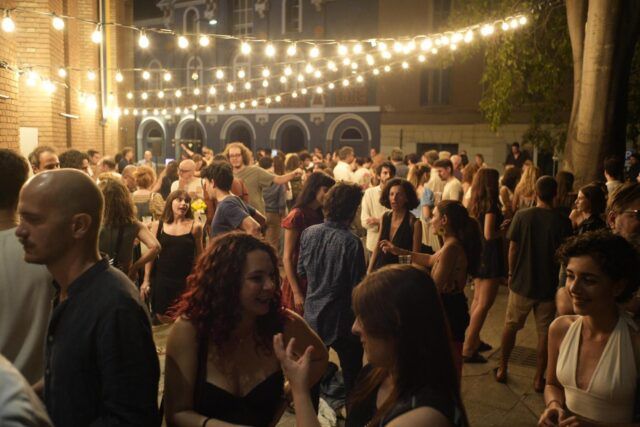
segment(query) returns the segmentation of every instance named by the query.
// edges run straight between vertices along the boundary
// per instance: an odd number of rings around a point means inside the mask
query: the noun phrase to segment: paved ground
[[[494,382],[492,369],[496,366],[505,311],[507,292],[506,288],[501,288],[495,304],[489,315],[481,337],[495,348],[492,352],[484,354],[491,359],[488,364],[465,365],[463,372],[462,389],[463,398],[471,425],[480,427],[499,426],[535,426],[538,418],[544,407],[542,395],[534,392],[532,383],[534,372],[536,336],[533,320],[531,315],[524,330],[519,333],[517,342],[509,372],[509,383],[505,385]],[[164,347],[167,331],[166,326],[153,330],[161,360],[161,367],[164,368]],[[286,413],[278,427],[287,427],[296,425],[292,415]],[[331,359],[335,359],[334,353]]]

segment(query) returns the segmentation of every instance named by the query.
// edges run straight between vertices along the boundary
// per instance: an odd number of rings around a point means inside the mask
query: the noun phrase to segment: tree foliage
[[[567,27],[564,3],[557,1],[552,2],[513,0],[467,0],[457,3],[450,18],[451,27],[462,26],[522,13],[526,14],[529,21],[525,28],[505,34],[497,27],[496,34],[480,45],[483,52],[485,65],[482,78],[483,94],[479,107],[493,131],[509,122],[515,114],[526,114],[530,127],[523,137],[524,143],[529,142],[546,151],[562,150],[566,136],[566,127],[572,99],[572,61],[571,48]]]

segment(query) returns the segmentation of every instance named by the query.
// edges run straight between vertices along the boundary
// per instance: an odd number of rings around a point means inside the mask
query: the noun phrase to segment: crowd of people
[[[460,388],[464,363],[485,363],[492,345],[482,339],[483,326],[502,286],[507,286],[508,297],[495,381],[508,383],[509,361],[519,332],[533,310],[538,341],[533,389],[544,394],[545,406],[539,425],[583,426],[639,422],[640,334],[633,319],[640,316],[640,252],[640,191],[638,157],[632,154],[626,175],[622,159],[606,158],[603,179],[575,189],[571,172],[545,176],[516,142],[500,170],[487,164],[483,155],[431,151],[407,154],[395,148],[386,157],[373,148],[367,157],[357,157],[354,148],[345,146],[332,153],[288,153],[262,148],[255,153],[236,141],[217,155],[207,147],[197,154],[183,145],[181,159],[160,167],[149,150],[138,163],[131,147],[112,157],[71,149],[63,153],[42,145],[26,158],[9,149],[0,152],[0,425],[160,425],[163,419],[169,426],[274,426],[287,408],[292,405],[298,426],[316,426],[321,382],[327,380],[329,348],[337,353],[343,378],[347,426],[469,426]],[[171,327],[166,349],[162,403],[158,405],[160,366],[152,332],[154,324]]]

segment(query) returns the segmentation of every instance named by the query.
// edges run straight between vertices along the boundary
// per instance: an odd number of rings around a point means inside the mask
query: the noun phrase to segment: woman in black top
[[[479,221],[483,239],[483,247],[480,266],[474,277],[474,290],[473,299],[470,309],[470,322],[463,348],[463,359],[465,363],[485,363],[488,361],[478,352],[492,349],[491,346],[480,341],[480,333],[487,315],[495,300],[500,284],[505,282],[507,275],[505,247],[501,230],[501,225],[504,219],[499,200],[499,174],[497,170],[489,168],[481,168],[475,176],[471,188],[471,195],[468,206],[469,215]]]
[[[352,427],[393,425],[397,427],[430,426],[436,427],[469,426],[460,396],[458,376],[455,371],[447,323],[434,282],[425,270],[413,265],[396,265],[385,267],[367,277],[353,291],[353,306],[356,317],[352,330],[361,339],[369,365],[363,368],[349,405],[346,426]],[[285,347],[281,336],[274,337],[274,348],[291,386],[296,412],[296,426],[301,427],[319,427],[307,386],[309,373],[309,349],[299,360],[295,357],[291,343]]]
[[[174,181],[178,180],[178,163],[175,161],[170,161],[151,190],[153,192],[159,192],[165,200],[166,200],[171,191],[171,186]]]
[[[309,368],[307,388],[319,381],[327,365],[328,353],[322,342],[301,317],[291,311],[280,308],[280,278],[277,256],[273,247],[261,240],[242,232],[230,232],[213,239],[197,263],[188,279],[188,288],[177,305],[175,314],[178,318],[171,331],[167,344],[165,379],[166,420],[169,426],[204,426],[235,425],[265,427],[276,425],[286,405],[283,395],[284,376],[273,350],[273,335],[282,332],[294,353],[305,355]]]
[[[409,181],[399,178],[395,178],[388,181],[381,193],[380,202],[384,207],[391,210],[383,215],[380,228],[379,242],[384,241],[389,241],[399,248],[417,252],[421,251],[422,237],[422,225],[410,211],[416,208],[420,203],[417,197],[416,189]],[[371,257],[368,269],[368,274],[386,265],[398,263],[398,256],[388,252],[382,252],[377,245]]]

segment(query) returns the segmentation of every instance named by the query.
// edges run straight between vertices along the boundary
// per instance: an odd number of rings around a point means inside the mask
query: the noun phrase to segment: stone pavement
[[[512,426],[535,426],[538,418],[544,408],[542,396],[533,390],[533,377],[535,370],[535,348],[537,340],[532,314],[528,318],[526,326],[519,334],[509,370],[509,380],[507,385],[496,383],[493,377],[493,369],[498,361],[500,340],[506,307],[507,291],[506,287],[501,287],[495,304],[489,314],[482,333],[482,339],[492,345],[495,349],[484,355],[490,359],[488,364],[465,365],[463,370],[462,391],[463,399],[471,426],[475,427]],[[166,326],[153,328],[160,358],[162,371],[164,371],[164,347],[168,330]],[[293,415],[285,413],[278,427],[293,427],[295,423]],[[334,352],[331,359],[337,362]],[[161,377],[161,389],[164,382]],[[470,289],[468,295],[473,294]]]

